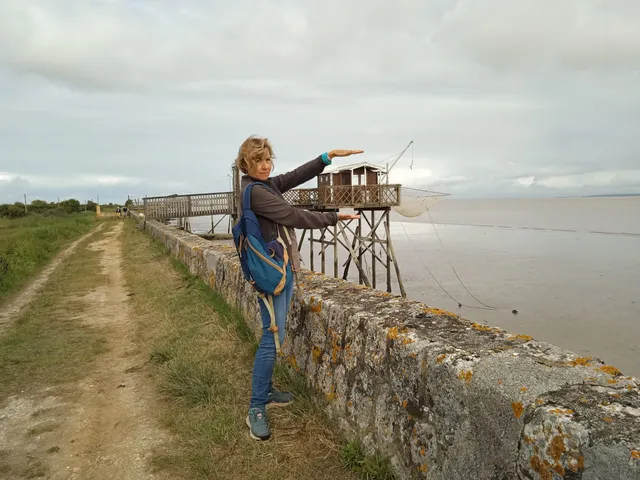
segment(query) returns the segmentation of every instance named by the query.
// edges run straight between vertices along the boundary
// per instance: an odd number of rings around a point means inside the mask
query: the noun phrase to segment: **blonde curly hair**
[[[271,144],[268,139],[252,135],[245,140],[239,148],[237,157],[235,162],[238,169],[246,174],[255,169],[255,167],[259,160],[269,158],[273,160],[275,158]]]

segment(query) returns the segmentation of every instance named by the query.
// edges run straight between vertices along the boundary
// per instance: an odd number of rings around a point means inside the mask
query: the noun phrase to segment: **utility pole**
[[[99,199],[99,193],[97,196],[97,204],[99,205],[100,204]]]
[[[24,201],[25,209],[25,213],[27,213],[27,196],[28,195],[24,194]]]

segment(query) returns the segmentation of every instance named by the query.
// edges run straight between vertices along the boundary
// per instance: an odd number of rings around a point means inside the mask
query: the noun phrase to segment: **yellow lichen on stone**
[[[472,328],[479,331],[491,331],[492,329],[492,327],[474,322],[471,325]]]
[[[446,358],[446,354],[441,354],[436,358],[436,362],[438,363],[442,363],[445,359]]]
[[[326,394],[326,397],[328,401],[331,401],[335,399],[336,398],[335,385],[332,385],[329,393]]]
[[[593,361],[593,357],[579,357],[574,360],[567,363],[572,366],[588,366]]]
[[[613,423],[614,421],[614,419],[610,417],[604,417],[603,420],[608,423]]]
[[[290,355],[287,360],[290,365],[296,370],[298,370],[297,362],[295,356],[291,355]]]
[[[523,387],[519,390],[524,393],[524,392],[528,391],[528,388],[527,387]]]
[[[614,376],[618,376],[622,374],[621,373],[616,367],[607,365],[606,365],[599,367],[599,371],[600,370],[606,373]]]
[[[425,464],[421,464],[418,468],[420,472],[426,473],[428,469],[426,462]]]
[[[393,340],[397,338],[398,336],[398,328],[396,327],[392,327],[388,330],[387,337],[388,339]]]
[[[631,453],[631,457],[635,459],[639,459],[640,461],[640,451],[636,450],[632,450]]]
[[[423,446],[420,451],[420,455],[423,456],[426,454],[426,450],[424,446]]]
[[[312,357],[314,362],[317,363],[322,353],[322,352],[319,347],[315,346],[312,349]]]
[[[408,401],[407,400],[403,400],[402,405],[402,407],[406,409],[408,405]]]
[[[424,313],[432,314],[435,315],[444,316],[457,317],[457,315],[451,312],[442,309],[426,307],[422,309]]]
[[[516,418],[520,418],[524,412],[524,408],[522,403],[518,402],[512,402],[511,406],[512,406],[513,411]]]
[[[410,357],[414,359],[418,358],[417,357],[417,353],[415,352],[413,352],[409,354],[409,358]]]
[[[566,409],[557,408],[553,409],[550,409],[548,412],[550,413],[562,415],[573,415],[574,413],[574,411],[570,409]]]
[[[519,334],[517,335],[512,335],[508,337],[508,340],[511,341],[518,340],[529,341],[533,340],[533,337],[529,336],[530,335]]]
[[[402,342],[401,340],[402,345],[407,345],[415,342],[414,341],[414,340],[408,337],[403,337]]]
[[[463,380],[467,383],[470,383],[473,376],[473,372],[469,370],[462,370],[458,375],[458,379]]]

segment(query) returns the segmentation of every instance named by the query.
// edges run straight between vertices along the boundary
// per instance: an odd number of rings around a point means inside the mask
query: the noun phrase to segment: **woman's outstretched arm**
[[[312,179],[321,173],[326,166],[330,164],[332,159],[336,157],[342,157],[362,153],[362,150],[333,150],[324,154],[302,165],[291,171],[271,178],[278,190],[283,193],[304,183]]]

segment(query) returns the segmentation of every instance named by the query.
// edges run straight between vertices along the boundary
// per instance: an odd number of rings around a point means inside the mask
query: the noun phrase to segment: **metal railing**
[[[382,184],[380,185],[348,186],[325,186],[317,188],[297,189],[287,191],[282,195],[290,204],[299,207],[309,209],[366,208],[382,208],[400,205],[400,198],[401,184]],[[159,197],[147,197],[143,199],[144,215],[150,219],[188,218],[187,217],[234,214],[233,192],[213,193],[165,196]]]
[[[371,208],[396,206],[400,204],[401,184],[382,184],[381,185],[341,186],[325,186],[317,188],[291,190],[283,194],[284,198],[293,205],[302,207],[315,209],[348,207],[355,208]]]
[[[214,215],[223,215],[231,213],[230,210],[233,203],[233,192],[222,192],[220,193],[213,193],[181,195],[162,197],[147,197],[143,199],[145,216],[148,218],[164,219]]]

